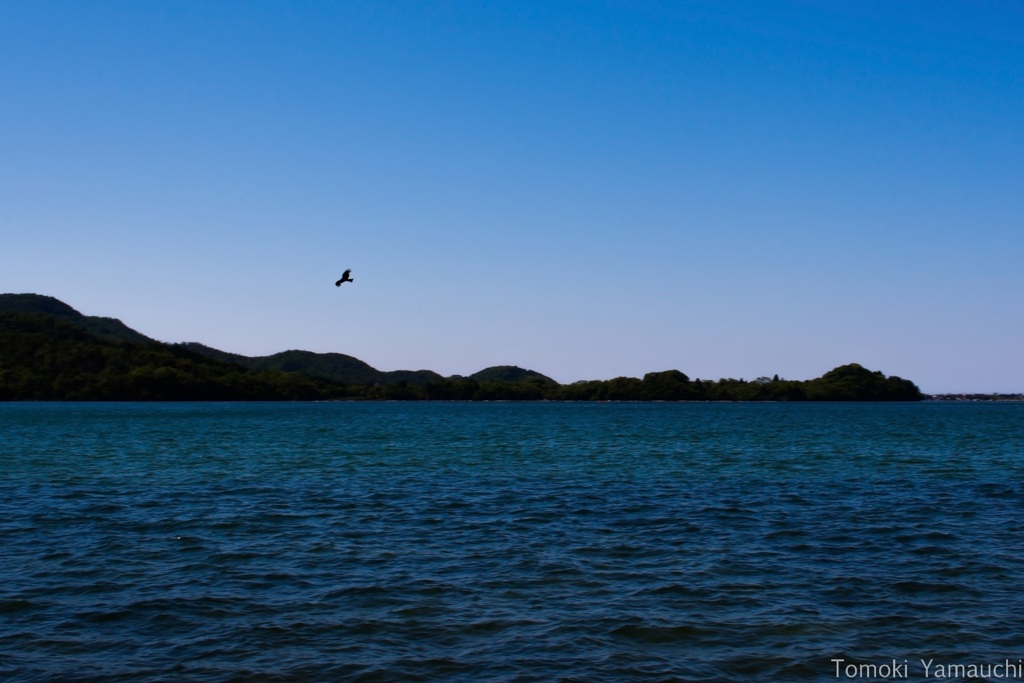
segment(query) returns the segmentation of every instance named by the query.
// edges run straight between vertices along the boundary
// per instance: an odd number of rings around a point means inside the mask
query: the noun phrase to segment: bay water
[[[390,403],[7,403],[0,407],[0,679],[15,681],[594,681],[867,680],[971,677],[967,665],[989,666],[988,678],[1024,678],[1024,404]]]

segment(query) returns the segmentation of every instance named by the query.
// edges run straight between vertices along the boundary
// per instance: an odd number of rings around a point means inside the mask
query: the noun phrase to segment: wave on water
[[[835,662],[1002,661],[1023,657],[1020,639],[1023,442],[1021,405],[413,404],[0,404],[0,542],[0,674],[13,681],[564,681],[819,680],[835,676]]]

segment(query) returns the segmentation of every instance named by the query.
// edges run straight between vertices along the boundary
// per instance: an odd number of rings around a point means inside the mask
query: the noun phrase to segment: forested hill
[[[86,331],[103,338],[141,343],[150,343],[154,340],[128,327],[118,319],[103,317],[85,316],[67,304],[53,297],[34,294],[0,294],[0,311],[23,313],[33,313],[68,322]]]
[[[267,356],[249,357],[220,351],[196,342],[190,342],[178,345],[182,348],[213,359],[234,363],[252,369],[303,373],[313,377],[341,384],[398,384],[402,382],[413,385],[424,385],[444,379],[440,374],[427,370],[402,370],[386,372],[378,370],[358,359],[341,353],[319,353],[297,350],[291,350]]]
[[[56,298],[33,294],[0,294],[0,400],[320,400],[343,399],[437,400],[589,400],[798,401],[919,400],[924,397],[913,382],[851,364],[841,366],[816,379],[803,381],[761,378],[751,381],[729,379],[693,380],[678,370],[649,373],[642,378],[623,377],[562,385],[537,372],[513,366],[495,366],[466,377],[444,377],[430,370],[382,372],[358,359],[339,353],[316,353],[294,350],[261,357],[248,357],[214,349],[198,343],[170,344],[155,341],[112,318],[85,316]]]

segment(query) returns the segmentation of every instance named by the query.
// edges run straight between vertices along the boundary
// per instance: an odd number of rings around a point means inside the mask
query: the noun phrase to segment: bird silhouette
[[[339,287],[346,282],[354,282],[354,279],[350,277],[351,269],[346,269],[343,274],[341,278],[335,284]]]

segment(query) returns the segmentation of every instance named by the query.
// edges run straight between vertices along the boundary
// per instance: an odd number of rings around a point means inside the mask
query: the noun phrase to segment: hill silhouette
[[[82,329],[102,337],[140,343],[150,343],[154,340],[128,327],[118,319],[105,317],[85,316],[67,304],[51,296],[32,294],[0,294],[0,311],[27,313],[33,313],[64,320]]]
[[[249,371],[236,365],[206,358],[177,347],[157,342],[128,341],[94,333],[65,317],[0,310],[0,400],[309,400],[334,396],[337,392],[335,387],[298,374]]]
[[[562,385],[541,373],[511,365],[491,366],[469,376],[444,377],[430,370],[381,371],[360,360],[344,354],[291,350],[267,356],[249,357],[215,349],[197,342],[170,344],[153,340],[114,318],[86,316],[54,297],[32,294],[0,294],[0,400],[315,400],[338,399],[441,400],[480,400],[797,401],[920,400],[924,397],[914,382],[867,369],[855,363],[840,366],[816,379],[801,381],[761,378],[748,382],[741,379],[693,380],[677,369],[648,373],[642,378],[621,377]]]
[[[196,342],[192,342],[179,345],[207,357],[234,363],[256,370],[272,370],[286,372],[297,372],[328,381],[344,384],[397,384],[403,382],[413,385],[425,385],[431,382],[444,379],[440,374],[427,370],[412,370],[381,371],[354,357],[339,353],[317,353],[299,350],[290,350],[266,356],[250,357],[220,351]]]
[[[470,375],[470,378],[479,382],[531,382],[548,385],[558,384],[554,380],[536,371],[523,369],[516,366],[503,365],[490,367]]]

